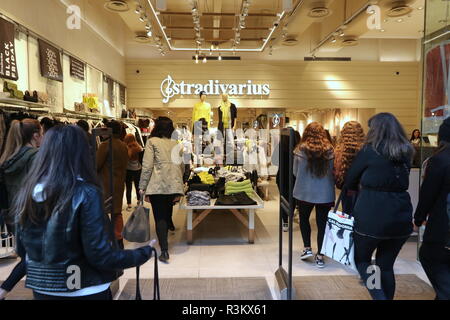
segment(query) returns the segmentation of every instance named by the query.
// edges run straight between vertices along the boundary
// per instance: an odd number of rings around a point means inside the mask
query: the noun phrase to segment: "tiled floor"
[[[210,214],[194,232],[194,245],[186,245],[186,214],[176,206],[173,219],[177,228],[176,232],[169,236],[170,252],[171,257],[169,265],[160,264],[160,278],[210,278],[265,277],[275,298],[275,281],[274,274],[278,266],[278,194],[273,183],[270,187],[271,200],[265,202],[265,209],[257,211],[255,245],[248,244],[247,229],[231,214]],[[326,268],[318,269],[312,263],[300,261],[298,258],[302,245],[298,223],[294,227],[294,249],[293,272],[294,276],[325,275],[354,275],[354,271],[343,268],[340,264],[327,260]],[[411,241],[404,246],[395,266],[395,272],[399,274],[414,274],[428,283],[428,279],[416,259],[416,242]],[[5,279],[15,264],[15,260],[0,260],[0,280]],[[141,278],[153,278],[153,259],[141,268]],[[287,233],[284,234],[284,265],[287,266]],[[125,270],[124,278],[131,279],[135,278],[135,269]],[[152,234],[155,236],[153,218],[152,220]],[[121,290],[125,285],[125,281],[120,281]],[[135,244],[126,244],[126,248],[132,248]],[[313,239],[317,236],[313,232]],[[313,227],[316,222],[312,221]]]

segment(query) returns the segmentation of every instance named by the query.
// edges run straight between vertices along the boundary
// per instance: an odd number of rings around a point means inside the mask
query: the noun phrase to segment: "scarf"
[[[221,101],[221,105],[220,108],[222,112],[222,121],[225,129],[230,127],[231,116],[231,112],[230,110],[231,106],[231,102],[227,101],[228,102]]]

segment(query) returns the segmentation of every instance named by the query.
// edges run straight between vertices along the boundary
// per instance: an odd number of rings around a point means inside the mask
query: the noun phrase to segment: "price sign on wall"
[[[75,78],[84,81],[85,79],[85,65],[83,62],[76,59],[72,57],[70,57],[70,75]]]

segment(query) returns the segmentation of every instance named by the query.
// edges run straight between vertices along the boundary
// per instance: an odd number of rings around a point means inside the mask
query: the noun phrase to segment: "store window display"
[[[224,129],[229,129],[236,130],[237,108],[235,104],[230,101],[229,102],[229,98],[227,94],[223,94],[221,103],[218,109],[219,121],[218,129],[220,130],[223,135]]]

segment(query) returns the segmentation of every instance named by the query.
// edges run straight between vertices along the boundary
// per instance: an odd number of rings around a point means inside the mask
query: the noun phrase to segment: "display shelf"
[[[0,104],[6,105],[7,106],[20,107],[24,107],[30,109],[47,109],[52,106],[50,106],[46,104],[37,103],[11,98],[0,98]]]

